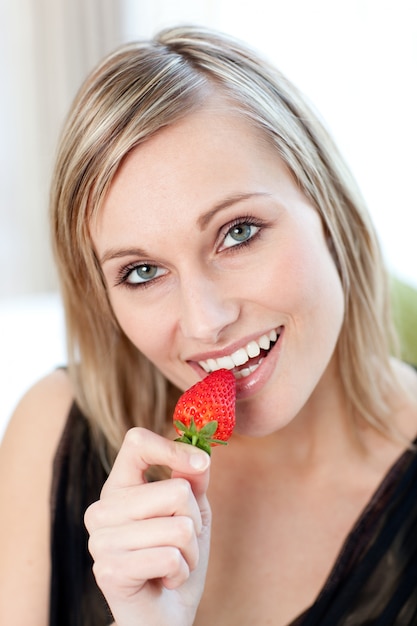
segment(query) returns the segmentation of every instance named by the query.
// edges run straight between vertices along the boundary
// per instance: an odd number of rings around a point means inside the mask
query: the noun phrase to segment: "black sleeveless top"
[[[96,584],[92,571],[92,559],[87,548],[88,536],[83,519],[85,511],[90,504],[99,499],[101,489],[107,477],[107,473],[104,469],[95,449],[88,423],[75,404],[73,404],[54,460],[51,502],[52,525],[51,532],[51,553],[50,626],[106,626],[114,622],[104,598]]]
[[[407,450],[399,459],[387,474],[350,533],[323,588],[312,606],[289,626],[417,626],[417,454]],[[107,475],[96,451],[87,421],[74,404],[54,462],[54,477],[52,493],[51,584],[50,626],[107,626],[114,621],[92,573],[92,561],[87,548],[88,537],[83,522],[84,512],[90,503],[97,500]]]

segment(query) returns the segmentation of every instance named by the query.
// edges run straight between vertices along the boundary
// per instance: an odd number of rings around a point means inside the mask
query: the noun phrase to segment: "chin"
[[[269,424],[260,421],[255,423],[253,419],[248,419],[237,417],[237,422],[234,431],[237,435],[239,435],[256,439],[262,439],[273,435],[279,432],[291,422],[291,419],[279,421],[279,423]]]

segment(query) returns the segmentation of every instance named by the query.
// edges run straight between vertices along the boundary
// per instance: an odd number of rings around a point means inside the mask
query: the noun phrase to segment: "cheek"
[[[268,289],[272,300],[276,293],[276,302],[280,301],[285,313],[299,322],[311,327],[317,333],[324,333],[332,327],[338,333],[344,314],[344,297],[340,279],[333,259],[319,227],[306,232],[302,230],[292,235],[287,246],[283,246],[279,264],[275,265],[273,287]]]
[[[132,298],[133,301],[117,300],[112,301],[112,305],[114,313],[122,330],[140,352],[153,362],[157,361],[163,347],[169,345],[168,336],[166,325],[161,318],[163,314],[163,307],[157,307],[150,310],[134,302],[134,294]]]
[[[303,323],[307,328],[312,344],[322,347],[323,351],[331,353],[337,343],[344,316],[344,295],[339,275],[333,259],[324,241],[319,245],[312,245],[309,252],[304,254],[303,267],[297,272],[293,282],[295,289],[298,280],[301,285],[299,289],[300,297],[299,306],[303,316]]]

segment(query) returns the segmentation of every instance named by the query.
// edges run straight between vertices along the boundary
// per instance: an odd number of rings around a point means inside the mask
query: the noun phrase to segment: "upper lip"
[[[206,361],[209,359],[217,359],[225,356],[229,356],[241,348],[245,348],[251,341],[257,340],[264,335],[268,336],[270,332],[275,330],[279,335],[281,327],[277,326],[278,327],[273,327],[265,331],[259,331],[249,336],[242,340],[242,339],[220,350],[213,351],[196,354],[186,359],[187,362],[197,362]]]

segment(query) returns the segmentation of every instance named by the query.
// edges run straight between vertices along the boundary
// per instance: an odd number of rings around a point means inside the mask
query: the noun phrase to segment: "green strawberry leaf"
[[[203,439],[204,440],[200,439],[196,442],[195,446],[204,451],[210,456],[211,454],[211,448],[209,443],[208,443]]]
[[[178,420],[175,420],[174,423],[177,429],[181,431],[182,432],[187,432],[188,428],[185,425],[185,424]]]
[[[199,432],[199,435],[206,437],[210,437],[214,435],[216,431],[218,426],[218,422],[214,420],[214,421],[209,422],[203,426]]]

